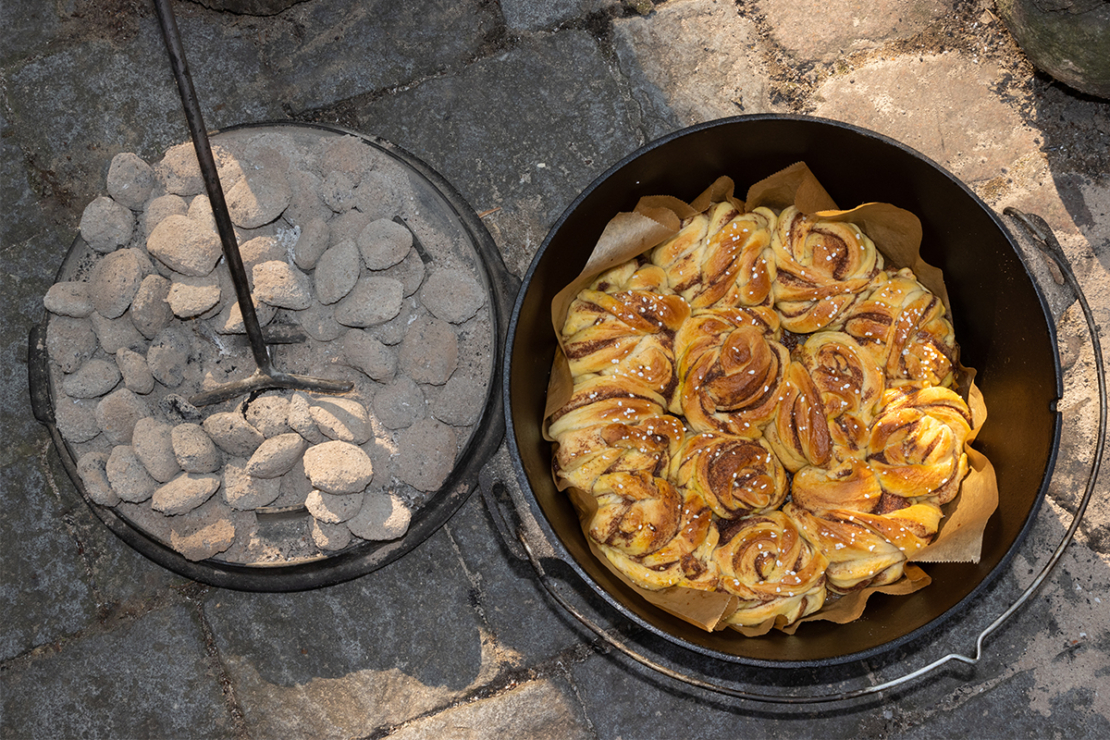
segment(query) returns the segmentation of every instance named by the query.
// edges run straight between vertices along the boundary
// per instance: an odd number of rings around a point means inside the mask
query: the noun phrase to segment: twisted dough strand
[[[591,493],[598,478],[605,473],[645,471],[664,476],[684,435],[682,420],[664,414],[664,399],[646,386],[624,378],[605,376],[590,376],[576,384],[571,397],[565,405],[553,414],[548,433],[557,443],[553,465],[556,476],[564,487],[570,485]]]
[[[675,238],[672,243],[656,249],[651,259],[666,271],[676,292],[683,296],[693,310],[715,306],[752,306],[769,304],[775,276],[774,252],[771,248],[771,238],[777,219],[773,211],[764,207],[742,214],[729,203],[717,203],[707,211],[704,235],[698,227]],[[703,241],[693,245],[684,239],[700,234]],[[678,245],[685,246],[684,252],[677,249]]]
[[[872,427],[869,443],[868,462],[877,475],[884,491],[907,499],[945,504],[954,499],[969,468],[964,445],[971,431],[972,417],[967,405],[955,392],[943,387],[906,385],[889,389],[884,393],[883,406]]]
[[[876,277],[868,294],[844,313],[838,325],[869,351],[889,379],[922,382],[931,385],[952,386],[958,354],[953,327],[945,315],[945,308],[939,298],[919,283],[909,269],[896,272],[885,271]]]
[[[758,437],[762,428],[773,417],[786,368],[790,363],[788,351],[750,321],[753,310],[717,310],[696,313],[682,328],[676,338],[679,386],[676,402],[691,429],[698,432],[719,431],[752,438]]]
[[[669,477],[680,490],[690,490],[700,495],[719,518],[732,519],[751,513],[759,513],[778,508],[785,499],[788,487],[785,469],[764,442],[731,435],[714,433],[689,434],[673,459]]]
[[[928,544],[936,534],[942,514],[938,506],[926,503],[910,506],[885,515],[861,513],[845,509],[835,509],[824,512],[820,517],[789,502],[782,510],[809,541],[828,558],[829,564],[825,572],[830,590],[845,593],[871,586],[887,585],[901,579],[906,560]]]
[[[822,331],[809,336],[798,349],[799,360],[809,372],[824,405],[835,456],[839,459],[865,456],[868,438],[868,431],[882,397],[886,383],[883,372],[870,353],[851,336],[842,332]]]
[[[563,345],[573,377],[596,374],[624,376],[641,381],[669,400],[677,385],[673,353],[674,334],[689,315],[689,308],[683,299],[666,288],[664,271],[652,266],[637,268],[635,263],[626,263],[602,274],[571,303],[563,328]]]

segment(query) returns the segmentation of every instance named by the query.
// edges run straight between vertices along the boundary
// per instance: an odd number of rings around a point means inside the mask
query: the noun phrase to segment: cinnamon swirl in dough
[[[871,354],[850,335],[842,332],[821,331],[811,335],[798,348],[799,359],[808,372],[821,398],[833,447],[833,456],[839,459],[862,456],[866,448],[869,428],[885,388],[886,381],[882,369]]]
[[[589,525],[589,534],[609,560],[640,587],[656,589],[677,585],[711,591],[716,585],[716,575],[708,556],[715,548],[718,536],[717,529],[703,500],[693,491],[679,492],[667,480],[641,473],[609,473],[599,479],[594,490],[598,508]]]
[[[823,466],[831,459],[831,436],[824,405],[817,388],[804,365],[798,362],[791,362],[787,368],[778,401],[774,420],[765,430],[766,439],[787,469],[795,473],[807,465]]]
[[[717,431],[755,438],[775,413],[779,393],[790,358],[785,346],[766,336],[771,326],[777,327],[777,321],[763,321],[764,313],[740,309],[716,309],[693,314],[676,335],[678,374],[677,412],[685,416],[689,427],[695,431]]]
[[[827,510],[819,517],[793,503],[788,503],[782,511],[803,534],[830,562],[826,571],[829,588],[839,593],[845,593],[866,587],[890,584],[901,578],[906,560],[928,544],[936,533],[941,517],[941,508],[932,504],[918,504],[883,515],[856,512],[846,509]]]
[[[714,306],[756,306],[770,303],[772,285],[775,279],[774,253],[771,247],[771,237],[777,220],[774,212],[766,207],[742,214],[729,202],[713,204],[706,214],[698,214],[674,237],[655,249],[651,260],[665,270],[674,288],[689,304],[692,310]]]
[[[602,273],[587,289],[580,292],[570,307],[563,330],[563,345],[573,376],[596,374],[625,376],[642,382],[669,400],[676,386],[676,377],[673,365],[673,336],[691,312],[685,301],[666,286],[666,277],[662,269],[652,266],[639,267],[634,263],[627,263]]]
[[[953,327],[944,314],[945,310],[940,300],[917,281],[910,270],[905,269],[895,272],[882,272],[874,280],[867,295],[848,310],[840,322],[844,330],[870,352],[889,380],[909,380],[934,385],[950,386],[953,381],[957,354]]]
[[[780,510],[748,516],[728,527],[713,555],[722,589],[739,597],[741,601],[738,610],[727,619],[730,624],[749,626],[759,625],[769,618],[783,615],[788,623],[819,609],[826,599],[825,572],[828,562],[824,554],[801,534],[794,523]]]
[[[554,459],[555,474],[562,486],[570,485],[591,492],[598,477],[606,473],[646,471],[654,475],[664,475],[684,435],[682,420],[664,414],[663,398],[646,386],[622,377],[592,376],[577,384],[570,401],[552,415],[549,434],[558,441]]]
[[[783,503],[787,494],[788,484],[785,469],[768,446],[762,441],[721,433],[707,432],[688,435],[673,459],[670,477],[679,489],[696,492],[707,502],[714,514],[723,519],[732,519],[751,513],[758,513],[776,509]]]
[[[882,409],[872,426],[867,462],[875,472],[884,491],[912,501],[926,500],[939,504],[949,503],[956,495],[961,482],[968,472],[968,462],[964,444],[971,431],[971,414],[966,404],[954,391],[938,386],[903,385],[888,390],[884,395]]]
[[[641,588],[656,590],[676,586],[725,592],[740,600],[727,623],[746,626],[791,622],[819,610],[828,598],[900,580],[905,563],[936,537],[945,504],[954,499],[969,468],[965,447],[973,426],[968,405],[952,390],[959,353],[943,303],[906,270],[886,270],[876,244],[855,224],[805,214],[790,206],[778,214],[764,207],[745,213],[732,201],[717,203],[682,222],[679,232],[642,256],[603,272],[571,303],[560,337],[574,383],[570,399],[549,418],[548,435],[556,441],[552,468],[560,486],[580,489],[589,538],[612,566]]]
[[[800,212],[793,205],[783,210],[779,217],[772,244],[777,273],[773,291],[775,309],[779,314],[784,328],[795,333],[806,334],[821,330],[836,320],[867,288],[871,280],[883,267],[883,259],[872,241],[854,224],[824,220]]]

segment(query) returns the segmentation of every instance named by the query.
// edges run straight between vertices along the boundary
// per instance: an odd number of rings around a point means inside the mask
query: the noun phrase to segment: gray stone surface
[[[213,665],[207,655],[203,631],[187,602],[177,601],[138,617],[123,620],[112,630],[92,632],[63,652],[46,654],[6,672],[3,699],[5,735],[22,738],[113,737],[235,738],[235,723],[227,712],[218,682],[212,680]]]
[[[38,459],[39,454],[55,454],[42,433],[36,431],[36,439],[24,442],[17,458],[13,451],[4,451],[5,463],[0,469],[0,494],[10,514],[0,519],[0,555],[4,558],[0,572],[0,612],[5,626],[0,634],[0,660],[8,661],[37,647],[49,644],[82,629],[96,614],[95,594],[84,577],[82,559],[64,523],[65,505],[49,492],[50,480]],[[39,494],[25,502],[14,495],[25,487]],[[61,485],[70,485],[65,481],[57,481]]]
[[[440,533],[398,562],[367,577],[331,588],[299,594],[249,594],[225,591],[206,603],[206,613],[247,723],[261,737],[358,738],[438,709],[461,697],[486,676],[482,622],[468,602],[468,585],[450,542]],[[428,608],[430,596],[451,608],[440,610]],[[377,618],[385,614],[405,615],[397,620]],[[448,640],[428,639],[430,634],[450,636]]]
[[[653,139],[681,126],[744,113],[763,112],[769,107],[770,87],[757,24],[750,18],[740,17],[729,3],[681,0],[662,5],[649,17],[634,16],[614,22],[617,56],[623,72],[629,76],[645,129]],[[811,36],[808,27],[800,36]]]
[[[1110,584],[1107,466],[1080,532],[1038,594],[986,642],[977,667],[958,666],[865,701],[815,707],[766,705],[684,686],[614,653],[545,596],[529,566],[508,555],[477,495],[422,545],[389,566],[353,581],[304,593],[260,594],[200,586],[151,562],[116,537],[82,501],[28,403],[27,335],[89,203],[113,189],[122,203],[122,163],[106,184],[117,155],[130,152],[153,164],[173,145],[188,153],[186,127],[153,12],[145,3],[0,3],[7,42],[0,56],[4,86],[0,111],[1,274],[0,419],[6,434],[0,449],[0,737],[597,737],[740,737],[1105,737],[1110,731],[1106,605]],[[685,125],[739,113],[812,113],[872,129],[916,148],[960,177],[997,212],[1009,205],[1042,214],[1057,234],[1104,330],[1110,319],[1110,102],[1075,95],[1033,71],[985,0],[788,1],[666,0],[515,0],[403,3],[306,0],[272,16],[236,15],[192,3],[174,3],[208,129],[288,117],[345,126],[383,137],[420,157],[449,181],[481,216],[511,271],[522,276],[551,225],[586,185],[636,147]],[[872,686],[955,650],[973,651],[974,638],[1042,566],[1067,526],[1090,459],[1096,415],[1092,356],[1080,313],[1029,244],[1021,242],[1030,270],[1047,289],[1066,371],[1060,458],[1043,510],[1003,578],[959,617],[906,648],[838,669],[787,672],[719,666],[636,631],[567,573],[564,589],[584,612],[665,663],[739,681],[749,690],[821,691]],[[275,225],[243,232],[244,242],[296,224],[302,233],[289,258],[309,274],[327,247],[359,236],[381,206],[356,198],[331,227],[315,220],[332,212],[317,195],[293,201]],[[423,263],[411,249],[402,262],[380,273],[403,284],[404,306],[395,318],[367,330],[388,346],[402,342],[421,281],[457,264]],[[164,174],[133,212],[136,248],[166,216],[190,214],[189,202],[167,191],[200,192],[199,182],[170,182]],[[196,558],[232,544],[214,519],[229,509],[221,492],[162,536],[191,541]],[[71,373],[100,351],[89,319],[54,322],[50,354]],[[167,281],[152,277],[121,318],[152,339],[165,326]],[[97,432],[93,402],[58,397],[58,424]],[[225,427],[218,446],[245,461],[264,439],[258,431]],[[458,421],[446,404],[452,381],[427,395],[432,416]],[[305,534],[328,547],[342,547],[346,524]],[[398,468],[383,443],[373,460],[389,487]],[[319,179],[317,162],[292,163],[290,179]],[[310,491],[290,483],[274,503],[302,503]],[[372,172],[351,160],[344,170],[361,189]],[[154,365],[172,383],[175,360]],[[143,503],[120,508],[141,518]],[[229,185],[243,177],[223,166]],[[502,457],[498,475],[513,476]]]

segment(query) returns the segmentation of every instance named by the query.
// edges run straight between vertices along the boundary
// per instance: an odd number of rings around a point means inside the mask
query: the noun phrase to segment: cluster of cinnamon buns
[[[597,503],[587,533],[614,568],[641,587],[654,590],[675,586],[734,594],[740,606],[726,621],[735,625],[758,625],[773,617],[788,624],[821,608],[828,596],[898,581],[906,561],[935,538],[945,504],[954,498],[969,468],[964,445],[971,431],[971,412],[953,388],[958,350],[944,304],[906,269],[884,269],[883,255],[857,225],[804,214],[795,209],[742,211],[723,201],[684,221],[679,233],[635,259],[600,274],[571,304],[560,338],[574,381],[572,397],[549,418],[548,435],[556,441],[553,468],[561,486],[578,488]]]

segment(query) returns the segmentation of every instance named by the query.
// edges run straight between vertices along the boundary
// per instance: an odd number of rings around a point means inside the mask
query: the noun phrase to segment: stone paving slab
[[[354,581],[301,594],[266,594],[216,590],[206,599],[205,612],[246,721],[264,737],[346,738],[368,736],[379,726],[397,724],[450,703],[497,670],[487,649],[487,635],[479,616],[469,601],[468,586],[457,555],[442,530],[400,561]]]
[[[40,434],[38,449],[26,442],[23,457],[0,468],[0,492],[15,492],[29,487],[43,494],[30,501],[17,503],[8,495],[0,493],[0,499],[8,513],[0,519],[0,555],[4,564],[0,576],[0,624],[4,625],[0,638],[0,660],[7,660],[36,647],[56,641],[83,628],[95,615],[96,606],[83,576],[84,565],[66,529],[60,504],[51,493],[48,482],[37,467],[42,456],[53,453]]]
[[[0,368],[0,506],[0,684],[2,737],[597,737],[997,737],[1018,735],[1093,738],[1110,734],[1107,692],[1110,522],[1105,471],[1083,527],[1040,593],[987,644],[978,668],[953,666],[902,691],[847,706],[774,708],[682,686],[610,651],[545,597],[527,569],[504,553],[477,496],[441,531],[401,561],[352,583],[300,594],[246,594],[192,584],[148,562],[104,529],[76,497],[26,402],[26,365],[14,360]],[[1110,315],[1110,103],[1074,94],[1031,69],[985,0],[828,0],[558,0],[469,0],[423,4],[306,0],[273,17],[222,13],[182,0],[175,5],[209,127],[285,117],[336,123],[384,137],[416,153],[445,176],[484,218],[511,270],[522,275],[550,226],[585,185],[628,152],[679,127],[739,113],[808,113],[846,121],[898,138],[955,172],[997,211],[1009,204],[1044,215],[1055,230],[1104,328]],[[2,3],[0,17],[10,35],[0,53],[0,196],[3,200],[0,348],[17,359],[86,203],[101,191],[111,156],[125,150],[152,159],[187,135],[152,9],[144,0]],[[1085,479],[1095,425],[1093,357],[1078,310],[1028,244],[1021,243],[1057,321],[1068,390],[1060,404],[1065,424],[1057,469],[1044,509],[1006,574],[960,617],[904,649],[842,668],[771,675],[757,669],[717,668],[629,627],[588,593],[578,593],[588,614],[661,659],[714,676],[785,690],[878,683],[967,644],[1033,578],[1062,535]]]
[[[774,30],[772,35],[776,42],[797,58],[828,63],[850,54],[878,48],[887,43],[908,38],[921,33],[932,22],[951,12],[954,4],[953,0],[922,0],[918,2],[902,2],[898,0],[875,0],[868,2],[857,0],[758,0],[757,7],[766,21]]]
[[[501,19],[495,4],[468,0],[461,2],[405,3],[350,3],[345,0],[325,0],[300,4],[272,19],[255,19],[235,24],[243,36],[257,39],[274,95],[293,114],[373,91],[409,84],[412,80],[443,73],[480,54],[482,46],[496,33]]]
[[[596,737],[574,696],[574,689],[563,680],[545,680],[528,683],[503,692],[494,697],[456,706],[432,716],[406,724],[389,736],[401,740],[438,740],[442,738],[474,738],[525,737],[535,740],[575,740]]]
[[[634,16],[614,21],[615,41],[622,72],[628,76],[648,137],[654,139],[683,126],[723,117],[770,110],[768,70],[763,60],[767,47],[761,39],[755,21],[737,16],[728,2],[709,3],[698,0],[683,0],[660,6],[651,16]]]
[[[447,528],[458,548],[460,557],[475,583],[482,612],[490,627],[497,649],[504,652],[503,659],[516,666],[526,666],[553,659],[595,638],[547,598],[529,564],[514,560],[501,546],[498,534],[490,522],[481,497],[476,495],[452,519]]]
[[[992,88],[1000,73],[996,65],[987,62],[971,65],[952,54],[926,55],[910,61],[883,60],[857,67],[854,72],[829,80],[816,93],[822,101],[816,106],[816,115],[859,124],[902,142],[931,158],[970,184],[993,178],[1014,165],[1015,158],[1036,148],[1037,133],[1025,124],[1019,112],[1008,106]]]
[[[124,621],[108,631],[98,631],[9,665],[4,670],[3,713],[0,736],[22,740],[69,738],[162,738],[214,740],[237,737],[235,724],[223,698],[212,661],[207,654],[203,633],[197,622],[195,609],[179,603],[149,612],[138,619]]]
[[[479,60],[455,75],[431,79],[387,99],[351,104],[358,129],[390,140],[425,160],[457,188],[478,212],[500,209],[486,219],[511,272],[522,273],[554,220],[587,184],[614,162],[643,143],[623,87],[615,77],[602,50],[586,31],[568,30],[524,40],[506,52]],[[502,144],[507,141],[519,142],[510,148]]]

